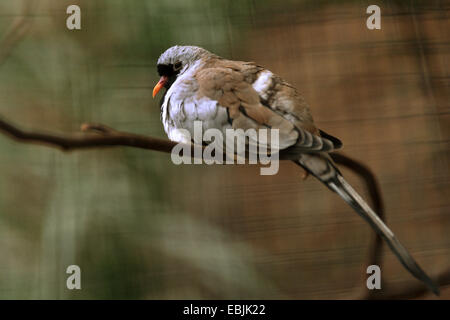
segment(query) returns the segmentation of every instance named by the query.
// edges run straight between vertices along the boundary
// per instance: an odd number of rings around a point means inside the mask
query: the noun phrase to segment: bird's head
[[[204,56],[211,55],[207,50],[194,46],[180,46],[176,45],[168,49],[163,53],[162,53],[157,62],[157,70],[161,78],[155,86],[153,90],[153,98],[164,87],[167,89],[173,84],[178,76],[182,74]]]

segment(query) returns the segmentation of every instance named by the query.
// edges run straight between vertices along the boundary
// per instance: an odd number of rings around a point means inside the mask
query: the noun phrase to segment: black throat
[[[163,64],[158,64],[157,67],[158,74],[161,76],[167,76],[168,78],[168,80],[164,87],[167,89],[175,82],[176,78],[180,71],[180,70],[175,71],[174,68],[173,64],[167,64],[169,65]]]
[[[162,107],[163,102],[168,89],[169,89],[176,80],[178,74],[179,74],[180,70],[175,71],[174,68],[173,64],[157,64],[157,69],[159,76],[167,76],[168,80],[164,86],[166,90],[163,95],[161,100],[160,101],[160,107]]]

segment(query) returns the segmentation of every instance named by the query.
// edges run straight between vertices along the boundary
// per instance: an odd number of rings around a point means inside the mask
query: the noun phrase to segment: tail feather
[[[405,268],[414,276],[425,283],[434,294],[439,295],[439,289],[423,270],[420,267],[407,250],[400,242],[393,233],[386,225],[344,178],[330,160],[325,158],[320,158],[316,156],[308,156],[300,158],[299,164],[311,173],[329,188],[338,194],[345,201],[362,217],[368,222],[371,226],[386,242]],[[321,165],[317,161],[322,161]],[[318,171],[319,167],[322,170]]]
[[[345,180],[341,175],[337,175],[335,181],[329,181],[328,186],[337,193],[362,217],[369,223],[372,227],[385,241],[406,269],[410,271],[413,276],[422,281],[437,295],[439,295],[439,289],[417,263],[407,250],[400,242],[393,233],[386,225],[368,205],[359,195]]]

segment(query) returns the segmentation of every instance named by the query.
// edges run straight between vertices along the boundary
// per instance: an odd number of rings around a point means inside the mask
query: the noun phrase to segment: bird
[[[160,103],[162,124],[169,139],[181,143],[202,143],[193,139],[194,121],[201,121],[203,129],[217,129],[224,133],[228,129],[253,129],[270,128],[279,130],[279,150],[294,155],[296,164],[342,198],[353,209],[382,237],[404,267],[415,277],[423,282],[434,294],[439,295],[439,288],[422,269],[389,228],[345,179],[328,153],[342,148],[343,144],[339,139],[316,127],[307,102],[296,88],[271,71],[253,62],[238,61],[226,59],[197,46],[175,45],[164,51],[157,60],[157,69],[160,79],[154,87],[152,94],[153,99],[163,87],[165,91]]]

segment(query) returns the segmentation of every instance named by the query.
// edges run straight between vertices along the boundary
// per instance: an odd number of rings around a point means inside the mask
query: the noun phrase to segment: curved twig
[[[381,220],[385,222],[385,211],[380,188],[376,178],[370,169],[361,163],[340,153],[332,153],[330,155],[335,162],[351,170],[358,175],[363,178],[375,211]],[[373,265],[378,265],[381,269],[382,263],[382,256],[383,240],[380,235],[375,233],[373,241],[370,248],[368,260],[366,266]],[[376,293],[375,291],[369,290],[366,298],[369,298]]]

